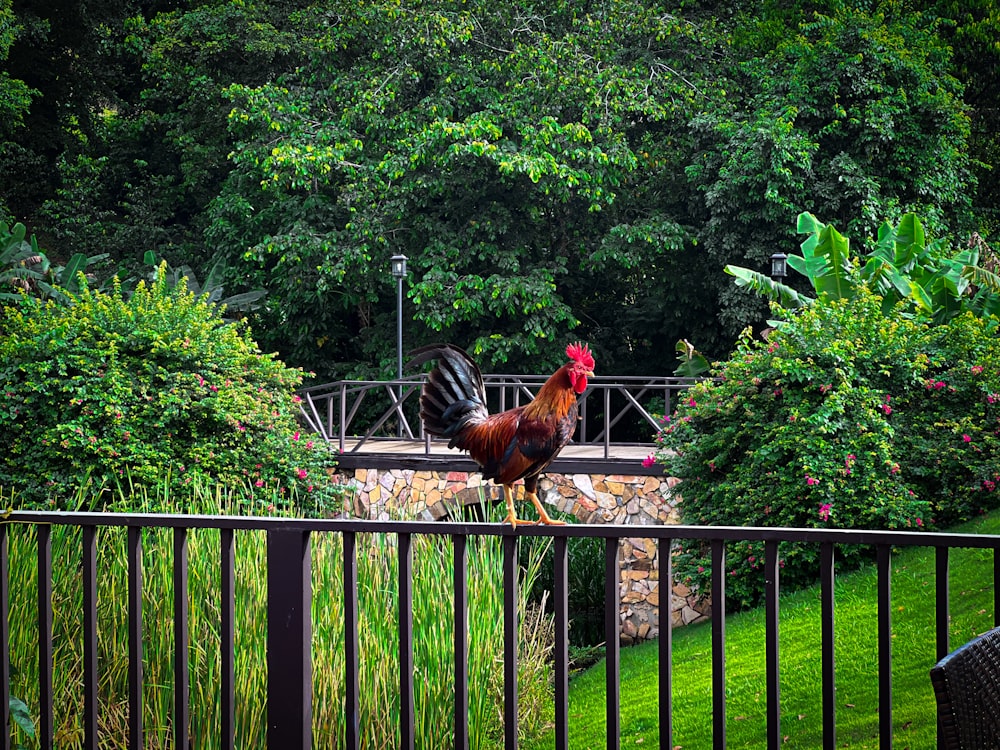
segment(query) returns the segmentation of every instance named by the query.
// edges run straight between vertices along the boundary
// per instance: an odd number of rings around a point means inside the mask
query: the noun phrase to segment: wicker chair
[[[939,661],[929,672],[938,707],[939,747],[945,750],[1000,750],[1000,626],[966,643]]]

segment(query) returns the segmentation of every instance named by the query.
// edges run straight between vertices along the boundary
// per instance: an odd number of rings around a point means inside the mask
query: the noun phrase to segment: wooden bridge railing
[[[308,427],[343,452],[377,451],[376,441],[387,439],[424,440],[424,453],[430,453],[431,437],[424,433],[418,415],[420,390],[424,376],[417,375],[395,380],[381,381],[343,380],[300,390],[302,418]],[[578,444],[603,445],[605,458],[609,458],[611,445],[652,445],[654,436],[661,425],[660,415],[671,414],[679,394],[696,383],[699,379],[668,376],[637,376],[603,377],[590,378],[588,388],[580,398],[580,428],[575,439]],[[531,401],[548,376],[497,374],[484,375],[490,412],[501,411]]]

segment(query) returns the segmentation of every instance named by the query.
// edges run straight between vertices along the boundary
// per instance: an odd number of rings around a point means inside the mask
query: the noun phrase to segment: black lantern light
[[[770,257],[771,265],[771,270],[770,274],[772,281],[779,282],[787,277],[787,255],[781,252],[776,252]]]
[[[407,274],[407,257],[404,255],[394,255],[391,259],[391,270],[392,276],[399,280],[405,278]]]

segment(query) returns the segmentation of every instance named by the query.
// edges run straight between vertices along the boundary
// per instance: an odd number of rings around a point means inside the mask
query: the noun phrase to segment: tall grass
[[[358,535],[358,553],[361,745],[369,749],[399,745],[397,578],[396,536],[392,534]],[[450,541],[444,537],[413,537],[413,619],[417,747],[436,750],[453,746],[453,566]],[[468,546],[469,606],[469,677],[471,746],[485,750],[501,745],[503,668],[502,549],[500,538],[476,538]],[[188,533],[191,719],[190,736],[193,748],[217,748],[220,729],[220,590],[219,531],[199,528]],[[337,748],[344,742],[344,625],[342,595],[342,537],[334,532],[312,535],[313,634],[313,747]],[[236,746],[248,748],[266,745],[266,539],[263,531],[236,533]],[[148,529],[143,532],[143,717],[147,748],[173,747],[173,627],[172,530]],[[128,720],[128,641],[126,529],[104,528],[98,530],[98,625],[99,721],[102,748],[125,748]],[[55,746],[71,750],[83,746],[81,533],[77,528],[52,527],[53,587]],[[38,707],[36,529],[17,525],[9,529],[12,691],[34,710]],[[526,736],[539,731],[551,717],[551,679],[547,656],[552,643],[551,618],[524,602],[541,557],[539,553],[522,569],[519,660],[520,727]],[[187,505],[201,513],[226,512],[217,494],[208,493]],[[169,505],[162,497],[153,499],[160,510]]]

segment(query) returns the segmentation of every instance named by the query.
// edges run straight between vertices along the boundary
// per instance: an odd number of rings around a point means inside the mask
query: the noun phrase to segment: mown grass
[[[936,709],[928,672],[936,661],[934,613],[934,550],[909,548],[894,553],[892,568],[893,707],[894,747],[915,750],[936,748]],[[878,749],[877,593],[874,566],[838,577],[836,584],[837,747]],[[822,746],[819,588],[815,587],[781,597],[780,635],[782,731],[787,748],[814,748]],[[760,748],[766,745],[765,627],[763,610],[757,609],[726,618],[726,670],[727,734],[728,748]],[[674,747],[683,750],[712,748],[711,626],[706,624],[674,630],[673,669]],[[651,642],[621,651],[621,748],[659,746],[658,710],[658,643]],[[985,550],[954,550],[950,556],[951,621],[950,636],[952,649],[993,626],[992,553]],[[576,750],[605,748],[605,665],[603,661],[573,679],[570,688],[570,747]],[[953,530],[989,534],[1000,533],[1000,513],[995,513]],[[522,744],[529,750],[552,747],[551,734]]]
[[[362,748],[398,747],[399,695],[396,535],[390,534],[358,535],[359,627]],[[453,729],[453,631],[452,554],[449,539],[422,536],[413,538],[414,644],[417,747],[435,750],[451,746]],[[497,748],[502,732],[502,550],[499,538],[471,539],[468,546],[470,727],[473,748]],[[220,728],[220,604],[219,531],[199,528],[188,534],[191,720],[190,737],[193,748],[218,748]],[[236,747],[250,748],[266,746],[266,545],[264,532],[239,532],[236,536]],[[338,533],[312,535],[313,614],[314,748],[336,748],[344,745],[343,674],[342,539]],[[173,628],[172,531],[151,528],[143,533],[144,748],[172,748]],[[128,734],[126,529],[104,527],[98,531],[99,720],[103,749],[125,747]],[[82,647],[81,530],[56,526],[52,528],[53,577],[55,746],[67,750],[82,747]],[[9,526],[12,690],[34,712],[38,707],[36,533],[34,527]],[[519,686],[521,727],[529,734],[551,720],[551,692],[547,659],[552,638],[550,618],[522,603]],[[226,497],[201,497],[189,510],[217,513],[226,509]],[[538,554],[524,572],[523,595],[537,571]],[[38,743],[18,735],[26,748]],[[160,498],[156,510],[169,509]]]

